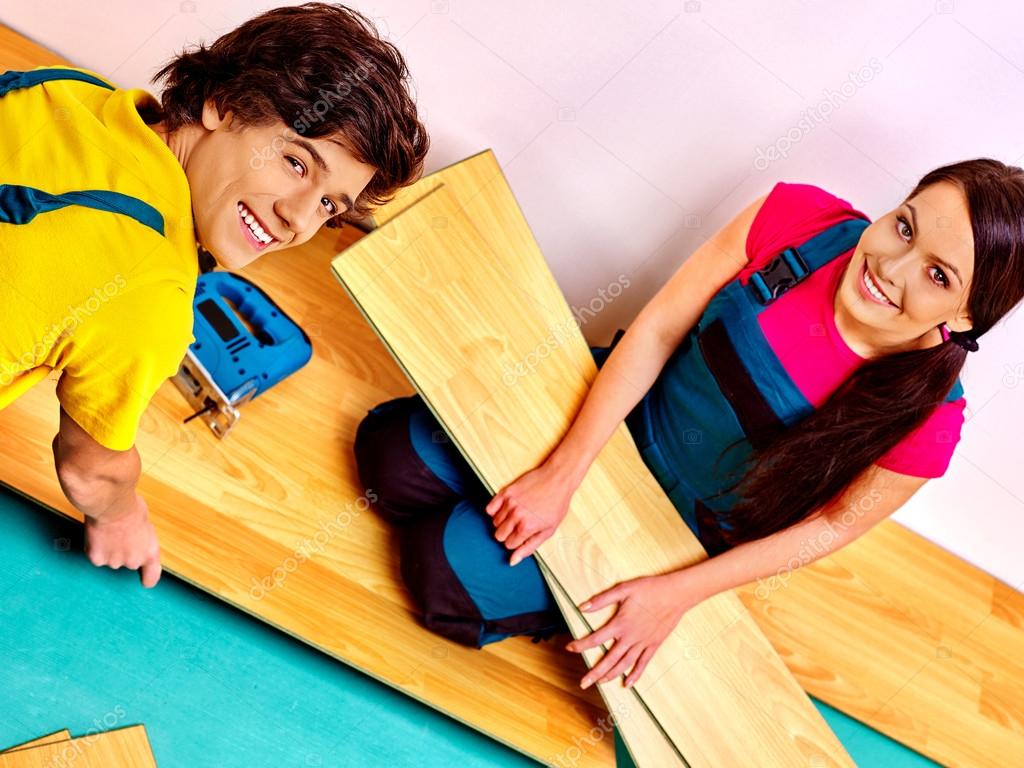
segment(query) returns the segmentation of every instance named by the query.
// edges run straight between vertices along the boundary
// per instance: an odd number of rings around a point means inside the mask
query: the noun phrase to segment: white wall
[[[433,140],[427,172],[492,147],[571,306],[583,307],[623,274],[630,287],[582,328],[591,343],[607,343],[690,253],[743,207],[779,180],[819,184],[874,218],[890,210],[928,169],[957,160],[987,155],[1015,165],[1024,162],[1024,8],[1014,1],[915,0],[911,2],[709,2],[670,0],[574,2],[431,0],[354,1],[407,56]],[[947,476],[927,484],[895,518],[1020,589],[1024,583],[1024,464],[1016,435],[1024,419],[1024,312],[982,337],[962,376],[969,403],[968,422]],[[152,1],[4,0],[0,19],[31,38],[127,87],[149,87],[148,78],[165,59],[192,42],[210,41],[260,11],[281,4],[236,0]],[[768,163],[758,161],[771,146],[782,155]]]

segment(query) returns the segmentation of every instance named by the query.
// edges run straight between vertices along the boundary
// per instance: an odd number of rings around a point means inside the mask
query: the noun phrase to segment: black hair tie
[[[946,338],[959,346],[969,352],[978,351],[979,347],[977,340],[968,333],[949,330],[948,327],[944,327]]]

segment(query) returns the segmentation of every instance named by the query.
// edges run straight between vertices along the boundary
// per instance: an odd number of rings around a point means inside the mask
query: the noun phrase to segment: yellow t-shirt
[[[139,107],[158,107],[157,99],[143,89],[108,89],[96,84],[72,80],[51,80],[0,95],[0,184],[21,185],[56,194],[84,190],[107,190],[137,197],[163,214],[164,235],[124,214],[74,205],[39,213],[27,224],[0,223],[0,409],[7,405],[52,371],[59,371],[57,393],[61,406],[95,440],[113,450],[131,449],[143,411],[162,382],[175,373],[192,338],[192,302],[199,270],[188,180],[176,156],[139,114]],[[77,69],[109,82],[89,69],[49,66],[35,69]]]

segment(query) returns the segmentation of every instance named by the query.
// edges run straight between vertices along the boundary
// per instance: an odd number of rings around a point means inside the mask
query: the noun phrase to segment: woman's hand
[[[579,606],[582,611],[591,612],[618,602],[618,608],[610,621],[590,634],[570,642],[566,647],[569,651],[578,652],[599,646],[610,640],[614,641],[611,647],[581,681],[581,687],[585,689],[594,682],[606,682],[632,669],[625,681],[625,687],[630,687],[638,680],[657,649],[674,629],[685,612],[704,599],[701,590],[695,587],[689,568],[665,574],[638,578],[622,582],[596,595]]]
[[[578,485],[571,477],[559,471],[548,461],[525,473],[497,493],[485,508],[495,524],[495,538],[513,551],[510,560],[512,566],[529,556],[552,535],[568,512],[570,500]]]

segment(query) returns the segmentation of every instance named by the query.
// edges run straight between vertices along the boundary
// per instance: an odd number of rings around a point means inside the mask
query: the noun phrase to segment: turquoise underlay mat
[[[144,723],[159,768],[333,768],[337,766],[530,766],[538,763],[165,573],[153,591],[142,588],[135,572],[93,567],[83,554],[81,527],[0,486],[0,749],[68,727],[73,735]],[[819,701],[812,700],[859,767],[906,768],[937,765]]]

